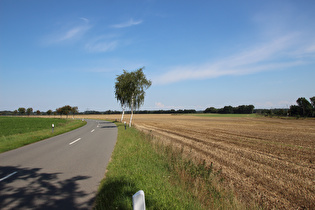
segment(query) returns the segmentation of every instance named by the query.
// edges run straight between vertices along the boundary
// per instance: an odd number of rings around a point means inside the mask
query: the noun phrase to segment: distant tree
[[[129,126],[131,126],[134,108],[136,109],[140,107],[144,102],[145,90],[149,88],[151,86],[152,82],[146,78],[145,74],[143,72],[143,68],[139,68],[138,70],[132,72],[128,72],[124,70],[123,69],[123,74],[120,75],[116,77],[115,88],[115,96],[117,100],[118,101],[119,101],[123,109],[123,115],[124,113],[124,107],[128,107],[131,108],[131,114]],[[122,118],[123,120],[123,116],[122,114]]]
[[[17,115],[18,111],[19,110],[14,110],[13,113],[15,115]]]
[[[308,100],[303,97],[300,98],[296,101],[298,105],[302,110],[302,113],[304,114],[301,114],[305,117],[309,117],[312,116],[313,108],[311,104]]]
[[[56,113],[60,115],[61,118],[63,113],[63,112],[61,108],[57,108],[55,112]]]
[[[243,105],[239,106],[239,114],[252,114],[254,109],[254,105]]]
[[[68,116],[72,109],[72,107],[68,105],[65,106],[60,109],[62,109],[62,113],[66,115],[68,119]]]
[[[210,108],[206,108],[204,111],[204,113],[216,113],[219,111],[214,107],[208,107]]]
[[[290,116],[301,116],[303,115],[303,111],[302,108],[296,105],[291,105],[289,111]]]
[[[313,108],[312,115],[313,118],[315,115],[315,96],[314,96],[310,98],[311,103]]]
[[[249,105],[248,104],[247,109],[248,114],[250,114],[254,113],[255,106],[253,105]]]
[[[38,115],[42,114],[41,113],[40,110],[37,110],[36,113]]]
[[[198,112],[194,109],[184,109],[184,111],[182,112],[187,113],[194,113]]]
[[[52,114],[52,110],[48,110],[46,113],[48,113],[46,114],[50,116]]]
[[[275,109],[274,114],[278,116],[287,116],[287,109]]]
[[[24,115],[26,113],[26,109],[22,107],[18,108],[18,111],[20,115]]]
[[[237,107],[233,107],[233,113],[236,114],[252,114],[254,110],[254,105],[241,105]]]
[[[28,108],[26,112],[29,117],[33,112],[33,108]]]
[[[78,114],[78,107],[76,106],[72,107],[71,108],[71,112],[73,115],[73,119],[74,117],[74,116],[77,112]]]
[[[218,112],[222,114],[233,114],[233,107],[231,106],[225,106],[225,107],[221,109],[220,108]]]
[[[310,100],[314,110],[315,108],[315,96],[313,97],[311,97]]]

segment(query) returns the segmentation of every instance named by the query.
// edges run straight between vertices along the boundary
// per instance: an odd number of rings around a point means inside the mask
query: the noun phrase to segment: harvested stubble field
[[[197,158],[205,159],[209,165],[212,161],[214,169],[221,169],[225,182],[225,186],[233,190],[238,199],[251,206],[257,204],[267,209],[315,209],[315,119],[286,119],[259,117],[208,117],[185,115],[135,115],[133,124],[139,129],[151,134],[192,154]],[[101,115],[97,116],[83,116],[86,117],[108,119],[120,119],[120,115]]]

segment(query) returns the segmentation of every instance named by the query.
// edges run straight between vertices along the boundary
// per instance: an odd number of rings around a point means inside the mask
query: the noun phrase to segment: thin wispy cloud
[[[136,20],[136,21],[132,19],[131,19],[127,21],[122,23],[112,25],[111,27],[114,28],[124,28],[133,26],[141,24],[143,21],[141,20]]]
[[[82,17],[80,19],[87,23],[89,23],[89,19]]]
[[[49,44],[60,43],[68,41],[72,41],[80,39],[85,33],[91,29],[91,27],[87,18],[80,18],[81,22],[77,24],[74,26],[67,27],[62,29],[57,29],[56,31],[49,35],[44,39],[44,43]]]
[[[107,42],[91,42],[87,44],[86,45],[85,47],[88,52],[106,52],[114,50],[118,45],[118,41],[111,41]]]
[[[70,28],[70,29],[66,31],[61,34],[60,34],[59,38],[56,39],[56,42],[60,42],[73,39],[78,37],[84,34],[89,28],[88,26],[80,26],[78,27]]]
[[[252,21],[257,31],[256,37],[264,42],[248,43],[241,43],[248,47],[238,51],[231,55],[220,58],[215,61],[202,63],[198,65],[180,65],[166,68],[166,72],[153,79],[154,84],[168,84],[188,80],[196,80],[216,78],[221,76],[240,75],[246,75],[261,72],[289,69],[292,67],[301,66],[306,64],[315,62],[315,37],[310,35],[315,31],[306,24],[309,20],[303,16],[299,16],[294,7],[289,7],[280,12],[276,10],[267,11],[263,10],[257,13],[253,16]],[[302,17],[304,25],[297,25],[294,20]]]
[[[265,71],[269,71],[302,65],[310,61],[303,58],[315,56],[315,51],[312,44],[311,46],[307,45],[297,46],[301,43],[297,40],[301,37],[295,34],[287,35],[263,44],[259,44],[246,50],[239,52],[234,55],[225,57],[215,62],[205,63],[195,66],[178,66],[172,67],[165,73],[159,76],[154,79],[154,84],[168,84],[188,80],[195,80],[215,78],[222,76],[237,75],[245,75]]]
[[[100,36],[90,40],[85,46],[85,48],[88,52],[92,53],[96,53],[107,52],[111,51],[117,48],[119,44],[118,37],[117,35],[108,35],[104,36]]]

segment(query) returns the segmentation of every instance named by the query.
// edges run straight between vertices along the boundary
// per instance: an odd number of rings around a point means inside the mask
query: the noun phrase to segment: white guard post
[[[54,131],[54,124],[52,124],[52,134]]]
[[[146,209],[145,202],[145,197],[144,192],[145,191],[141,190],[139,191],[135,194],[134,194],[132,198],[133,202],[133,210],[144,210]]]

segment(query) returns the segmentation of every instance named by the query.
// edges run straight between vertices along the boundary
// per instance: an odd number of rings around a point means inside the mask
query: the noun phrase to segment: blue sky
[[[145,66],[144,72],[153,83],[147,91],[144,105],[140,109],[191,109],[202,110],[212,106],[218,108],[228,105],[236,106],[246,104],[252,104],[257,108],[286,108],[293,104],[300,97],[310,98],[315,95],[315,0],[288,1],[280,0],[264,1],[213,1],[209,0],[193,1],[188,0],[174,1],[153,0],[117,1],[111,0],[95,1],[27,0],[23,1],[13,0],[0,0],[0,110],[14,110],[22,107],[45,111],[66,105],[79,106],[79,111],[94,110],[102,111],[109,110],[121,110],[114,96],[114,85],[116,76],[122,73],[123,69],[131,71]]]

